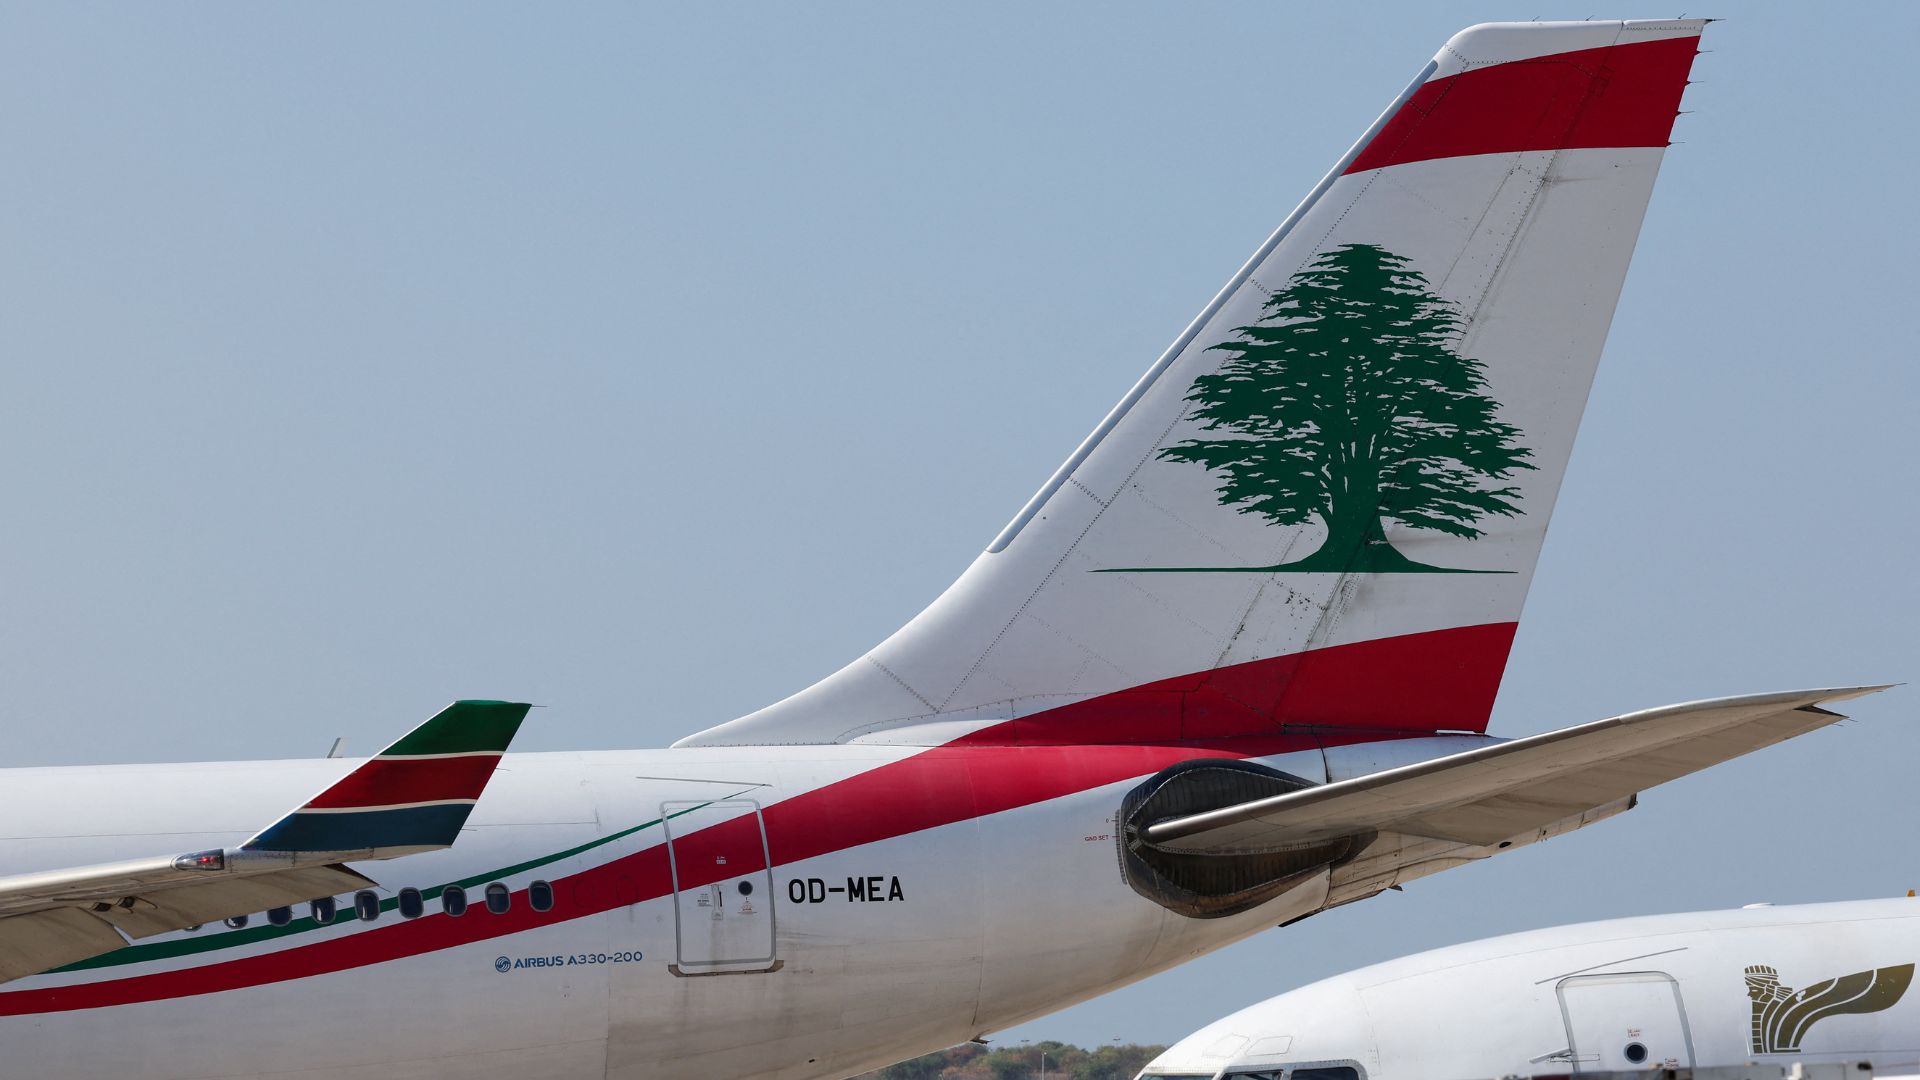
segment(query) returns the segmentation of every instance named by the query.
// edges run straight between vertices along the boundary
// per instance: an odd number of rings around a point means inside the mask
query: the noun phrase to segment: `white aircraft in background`
[[[0,1043],[9,1075],[55,1078],[835,1077],[996,1031],[1134,981],[1267,928],[1629,809],[1638,791],[1840,719],[1818,706],[1865,690],[1809,690],[1657,708],[1507,743],[1483,734],[1571,445],[1704,21],[1483,25],[1451,39],[959,580],[919,616],[854,663],[788,699],[660,750],[500,756],[526,706],[463,701],[341,780],[333,760],[0,771]]]
[[[1920,899],[1911,898],[1775,907],[1629,918],[1519,933],[1421,953],[1316,982],[1240,1011],[1180,1041],[1144,1068],[1142,1080],[1448,1080],[1736,1066],[1851,1063],[1866,1076],[1864,1063],[1914,1073],[1920,1060],[1920,993],[1910,992],[1920,951]]]

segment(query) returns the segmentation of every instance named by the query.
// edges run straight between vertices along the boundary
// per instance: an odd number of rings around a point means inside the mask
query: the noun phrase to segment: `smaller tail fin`
[[[362,859],[383,859],[452,845],[531,706],[524,703],[463,699],[452,704],[243,844],[241,851]]]

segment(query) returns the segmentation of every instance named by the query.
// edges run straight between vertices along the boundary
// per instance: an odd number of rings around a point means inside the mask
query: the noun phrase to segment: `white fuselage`
[[[10,1074],[43,1078],[296,1076],[418,1078],[493,1074],[523,1077],[836,1077],[993,1031],[1098,994],[1324,905],[1326,872],[1252,911],[1209,921],[1176,915],[1130,890],[1117,867],[1114,815],[1125,790],[1166,764],[1200,754],[1176,747],[933,748],[835,746],[509,755],[453,848],[358,868],[378,881],[388,910],[361,922],[344,896],[335,922],[320,926],[298,908],[284,927],[256,913],[243,928],[217,925],[150,938],[90,963],[0,986],[0,1030]],[[0,871],[11,873],[230,843],[341,774],[346,762],[322,761],[7,770],[0,777],[9,836],[0,841]],[[1485,739],[1353,746],[1344,769],[1367,769]],[[1326,778],[1326,753],[1314,749],[1261,760],[1318,783]],[[457,919],[442,912],[435,889],[462,882],[472,907]],[[424,889],[426,915],[407,920],[392,905],[402,887]],[[510,886],[515,906],[503,915],[485,909],[486,884]],[[532,912],[525,889],[535,880],[553,883],[553,909]]]
[[[1144,1075],[1199,1080],[1246,1075],[1265,1076],[1316,1065],[1351,1068],[1360,1080],[1437,1080],[1768,1063],[1870,1061],[1882,1066],[1920,1062],[1920,990],[1908,986],[1920,954],[1920,900],[1908,898],[1655,916],[1545,929],[1439,949],[1361,969],[1268,999],[1195,1032],[1155,1060]]]

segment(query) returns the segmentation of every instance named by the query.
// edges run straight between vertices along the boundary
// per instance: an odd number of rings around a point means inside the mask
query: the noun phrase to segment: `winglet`
[[[451,846],[531,706],[524,703],[463,699],[451,705],[243,844],[241,851],[309,856],[321,853],[360,859],[386,858]]]

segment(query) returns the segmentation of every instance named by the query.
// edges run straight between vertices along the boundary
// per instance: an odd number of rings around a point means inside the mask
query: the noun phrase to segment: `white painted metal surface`
[[[717,974],[771,970],[777,959],[775,941],[776,895],[766,851],[766,837],[758,803],[749,799],[729,799],[716,802],[674,801],[662,803],[660,815],[668,845],[675,886],[675,935],[677,970],[686,974]],[[751,826],[734,832],[727,844],[683,854],[674,844],[675,833],[685,836],[734,820]],[[683,860],[709,862],[722,876],[705,884],[683,885],[695,867],[682,865]]]
[[[1556,988],[1569,1040],[1566,1061],[1580,1072],[1656,1067],[1677,1068],[1694,1064],[1686,1017],[1678,981],[1664,971],[1651,970],[1571,976],[1559,981]]]
[[[1142,1076],[1215,1077],[1349,1060],[1363,1080],[1579,1075],[1670,1067],[1758,1066],[1765,1068],[1859,1062],[1910,1063],[1920,1058],[1920,993],[1910,983],[1920,957],[1920,899],[1903,898],[1642,917],[1553,928],[1462,944],[1375,965],[1290,991],[1226,1017],[1180,1041],[1148,1066]],[[1816,1016],[1793,1045],[1762,1039],[1770,1006]]]

